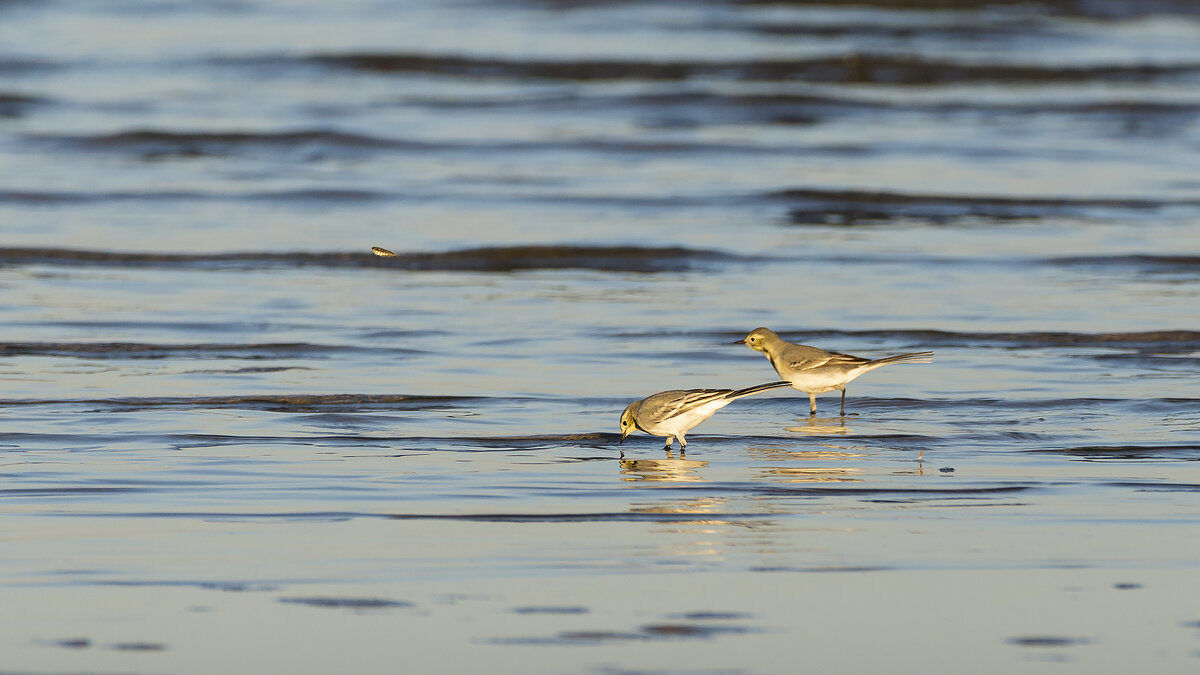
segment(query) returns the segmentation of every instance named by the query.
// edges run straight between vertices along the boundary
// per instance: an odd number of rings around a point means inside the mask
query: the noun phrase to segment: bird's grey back
[[[733,391],[729,389],[700,389],[698,390],[672,390],[657,393],[643,400],[636,414],[660,419],[670,416],[672,412],[688,407],[688,405],[708,399],[717,398],[727,395]]]

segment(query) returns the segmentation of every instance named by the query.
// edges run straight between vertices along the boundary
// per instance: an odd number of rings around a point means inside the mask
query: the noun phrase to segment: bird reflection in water
[[[620,472],[623,480],[630,481],[693,482],[703,482],[706,480],[696,470],[709,465],[708,461],[691,460],[681,457],[677,458],[674,453],[668,450],[666,459],[619,459]]]

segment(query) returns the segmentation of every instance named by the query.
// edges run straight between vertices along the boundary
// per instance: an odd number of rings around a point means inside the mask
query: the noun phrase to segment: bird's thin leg
[[[671,451],[672,445],[674,441],[674,437],[668,436],[666,440],[666,444],[664,450],[669,453]]]
[[[841,389],[842,394],[841,399],[841,416],[845,417],[845,401],[846,391],[844,385]]]
[[[686,452],[686,441],[684,435],[681,433],[678,437],[680,444],[680,456],[682,459]]]
[[[810,416],[814,416],[816,413],[816,395],[811,393],[810,394]]]

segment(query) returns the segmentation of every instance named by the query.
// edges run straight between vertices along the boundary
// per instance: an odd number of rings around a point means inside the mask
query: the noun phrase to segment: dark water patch
[[[410,439],[416,442],[426,444],[453,443],[500,449],[534,449],[567,446],[581,446],[585,447],[610,446],[615,448],[620,435],[616,433],[596,432],[581,432],[577,433],[506,436],[444,437],[424,437]]]
[[[64,68],[64,64],[42,59],[30,58],[17,58],[0,56],[0,75],[11,76],[40,75],[53,70]],[[0,3],[0,8],[4,4]]]
[[[921,86],[969,83],[1118,83],[1192,80],[1200,76],[1200,63],[1075,65],[1023,63],[982,63],[913,55],[864,52],[808,58],[739,60],[529,59],[458,55],[436,55],[406,52],[344,52],[295,57],[254,57],[247,62],[283,66],[291,64],[382,74],[423,75],[477,79],[596,82],[605,81],[684,81],[704,78],[740,81],[839,83]]]
[[[75,329],[98,330],[135,331],[141,332],[152,331],[162,331],[190,333],[235,333],[304,330],[312,329],[315,325],[275,323],[252,321],[196,321],[192,320],[176,321],[118,320],[93,319],[89,320],[48,320],[15,321],[7,325],[34,327],[58,327]]]
[[[383,610],[412,607],[414,603],[380,598],[319,597],[293,597],[279,598],[279,602],[289,604],[296,604],[311,607],[337,609],[346,609],[359,611],[370,610]]]
[[[51,449],[64,452],[80,452],[100,448],[138,444],[155,444],[179,450],[251,445],[282,445],[325,448],[391,448],[398,443],[405,443],[405,451],[422,452],[428,449],[410,447],[410,437],[370,436],[358,434],[314,435],[240,435],[185,433],[125,433],[103,434],[90,430],[78,435],[63,434],[13,432],[0,430],[0,447],[8,446],[18,449]],[[478,452],[477,448],[464,448],[463,439],[446,438],[427,452]],[[0,497],[5,492],[0,488]]]
[[[78,638],[70,638],[54,640],[39,641],[40,645],[69,649],[85,649],[91,647],[93,643],[89,638],[83,637]]]
[[[272,367],[250,367],[218,369],[200,369],[184,371],[188,374],[202,374],[225,375],[250,374],[273,373],[300,370],[313,370],[312,368],[300,366],[276,366]]]
[[[698,638],[705,639],[724,634],[739,634],[751,632],[750,628],[744,626],[724,625],[715,625],[708,623],[660,623],[642,626],[639,632],[653,638],[665,639],[670,638]]]
[[[42,105],[46,103],[46,99],[32,96],[0,92],[0,118],[14,118],[19,117],[25,114],[34,107]]]
[[[37,248],[0,248],[0,265],[31,265],[149,267],[167,267],[191,269],[252,269],[278,267],[385,268],[409,271],[511,272],[530,270],[582,269],[596,271],[653,273],[689,270],[716,263],[751,262],[760,259],[711,250],[676,247],[599,246],[584,245],[529,245],[461,249],[442,252],[399,252],[393,257],[379,257],[367,252],[305,252],[159,253]]]
[[[68,206],[115,202],[130,202],[233,201],[268,201],[286,204],[303,203],[376,202],[400,197],[395,194],[368,190],[324,188],[239,193],[230,191],[220,192],[207,192],[191,190],[157,190],[92,192],[40,191],[0,191],[0,203],[9,203],[33,206]],[[432,197],[424,196],[420,201],[427,201]],[[415,198],[407,197],[410,201]]]
[[[195,586],[201,589],[233,593],[256,592],[267,592],[276,590],[275,586],[266,584],[239,582],[200,582]]]
[[[127,202],[176,204],[182,202],[268,202],[291,207],[311,205],[343,208],[361,203],[365,205],[386,201],[402,202],[408,204],[476,202],[491,205],[501,203],[531,203],[606,206],[614,208],[673,209],[713,205],[727,206],[739,198],[730,198],[715,194],[657,196],[574,194],[553,191],[537,195],[509,194],[491,191],[475,194],[456,189],[441,191],[423,188],[418,192],[378,191],[353,188],[309,189],[255,191],[145,190],[125,190],[90,192],[0,190],[0,203],[51,208]],[[618,153],[634,148],[657,153],[666,147],[647,144],[628,144],[615,142],[602,145]],[[778,147],[722,145],[727,152],[778,153]],[[688,152],[710,153],[716,145],[678,144],[676,148],[687,148]],[[838,148],[807,148],[806,152],[832,152],[843,154]],[[574,143],[573,147],[597,148],[597,143]],[[561,143],[541,147],[561,147]],[[504,177],[496,177],[502,184]]]
[[[152,652],[165,651],[168,647],[162,643],[148,642],[122,642],[113,644],[109,648],[117,651],[136,652]]]
[[[617,642],[652,641],[691,639],[707,640],[720,635],[733,635],[757,632],[756,630],[745,626],[731,625],[718,625],[710,623],[689,623],[680,622],[648,624],[632,631],[610,630],[586,630],[564,631],[549,637],[501,638],[490,641],[495,644],[518,645],[581,645]]]
[[[300,202],[327,203],[334,203],[343,202],[352,204],[383,201],[391,199],[398,195],[376,191],[360,189],[336,188],[324,189],[302,189],[278,191],[256,192],[239,196],[245,200],[290,203]]]
[[[692,128],[712,124],[748,123],[753,124],[809,125],[862,113],[880,114],[915,113],[943,116],[965,114],[1027,119],[1047,115],[1110,121],[1124,133],[1169,129],[1176,130],[1200,117],[1200,106],[1190,102],[1162,101],[1110,97],[1098,100],[1060,100],[1031,102],[1003,100],[969,99],[898,100],[886,97],[871,97],[860,91],[841,97],[836,92],[810,93],[765,92],[761,93],[715,90],[682,84],[669,91],[626,93],[579,90],[570,92],[505,94],[491,97],[418,95],[404,98],[396,104],[438,110],[477,110],[593,112],[603,110],[631,114],[641,126],[651,128]],[[880,152],[877,146],[847,143],[836,145],[805,144],[805,153],[851,156],[867,156]],[[746,146],[714,145],[695,143],[685,145],[645,146],[623,141],[622,145],[610,148],[614,151],[656,150],[664,147],[681,152]],[[535,150],[537,146],[511,144],[503,147],[509,150]],[[999,157],[1004,150],[992,147],[987,152]],[[592,150],[604,148],[593,144]]]
[[[1051,217],[1065,217],[1111,219],[1155,212],[1174,207],[1200,207],[1200,200],[1189,199],[1175,200],[1128,198],[1067,198],[921,194],[846,190],[790,189],[765,195],[764,198],[789,203],[788,222],[799,225],[845,226],[886,224],[901,221],[915,221],[939,225],[954,225],[973,219],[992,222],[1036,220]]]
[[[401,253],[396,257],[380,259],[404,270],[436,270],[498,272],[540,269],[584,269],[600,271],[649,272],[687,271],[706,264],[736,262],[752,262],[753,258],[712,250],[677,247],[591,246],[522,246],[469,249],[439,253]]]
[[[98,200],[84,193],[68,192],[35,191],[27,190],[0,190],[0,204],[33,205],[31,206],[74,204],[90,201]]]
[[[849,38],[864,43],[882,40],[969,40],[976,42],[991,40],[1011,40],[1015,33],[1023,38],[1060,38],[1066,33],[1044,19],[1027,16],[1007,16],[992,14],[983,17],[972,14],[965,14],[949,20],[943,15],[940,20],[917,23],[890,20],[878,16],[847,16],[836,22],[792,20],[738,20],[703,23],[706,30],[745,32],[775,37],[787,37],[832,39]],[[872,3],[862,2],[855,5],[867,5]],[[939,5],[954,4],[940,1]]]
[[[1109,484],[1116,487],[1129,488],[1141,492],[1200,492],[1200,484],[1179,483],[1126,481],[1113,483]],[[1193,448],[1197,453],[1197,459],[1200,459],[1200,446]]]
[[[555,636],[545,637],[530,637],[496,638],[491,640],[491,644],[506,645],[536,646],[596,644],[610,642],[643,640],[647,638],[635,632],[599,630],[589,630],[585,631],[565,631]]]
[[[9,498],[50,497],[56,498],[75,497],[82,497],[98,495],[125,494],[153,491],[147,487],[118,487],[112,486],[104,487],[71,486],[66,487],[12,488],[0,488],[0,499]]]
[[[578,606],[529,606],[515,608],[511,611],[516,614],[529,615],[580,615],[589,613],[589,608]]]
[[[1117,582],[1112,585],[1115,590],[1139,590],[1143,588],[1142,584],[1135,582]]]
[[[422,453],[480,452],[541,449],[570,445],[594,447],[594,433],[538,436],[498,437],[440,437],[365,435],[357,434],[278,436],[225,435],[215,434],[176,434],[152,437],[155,442],[163,442],[178,448],[190,448],[252,444],[274,444],[345,448],[393,448],[399,444],[405,452]],[[603,445],[613,447],[613,455],[607,459],[616,460],[616,444],[614,440]],[[21,435],[0,433],[0,442],[10,437],[16,438]],[[88,434],[88,439],[100,439],[96,434]],[[619,436],[615,434],[601,434],[606,438]],[[45,435],[37,435],[32,438],[45,438]],[[435,406],[453,405],[439,403]]]
[[[1116,2],[1109,0],[854,0],[857,7],[899,11],[951,11],[968,15],[985,10],[1006,7],[1025,9],[1034,16],[1050,16],[1107,20],[1128,20],[1159,15],[1200,16],[1200,7],[1189,0],[1146,0],[1135,2]],[[786,6],[829,6],[828,0],[728,0],[736,4]],[[989,20],[1004,21],[1004,15],[997,17],[986,15]],[[559,0],[542,0],[556,5],[560,4]]]
[[[1200,461],[1200,444],[1149,444],[1145,445],[1098,445],[1057,448],[1040,448],[1029,451],[1047,454],[1060,454],[1081,459],[1098,460],[1147,460],[1158,459],[1180,461]]]
[[[1101,255],[1058,257],[1046,260],[1051,264],[1067,267],[1078,267],[1106,271],[1118,270],[1143,274],[1180,274],[1195,275],[1200,273],[1200,256],[1183,254],[1177,255],[1165,255],[1133,254],[1131,255]]]
[[[274,395],[246,395],[179,397],[133,397],[90,399],[0,399],[0,408],[30,406],[58,406],[81,407],[112,412],[165,408],[202,409],[236,409],[291,413],[388,411],[393,410],[437,410],[460,407],[464,403],[479,400],[479,397],[369,394],[322,394],[318,395],[278,394]]]
[[[752,614],[737,612],[711,611],[696,611],[682,614],[677,617],[691,621],[721,621],[744,620],[753,618]]]
[[[837,115],[846,115],[880,109],[928,109],[920,104],[901,105],[896,103],[808,94],[770,93],[745,93],[693,89],[693,90],[632,93],[599,93],[583,91],[551,94],[539,93],[488,98],[477,97],[421,96],[405,98],[402,103],[405,107],[417,106],[437,110],[491,110],[544,112],[551,111],[590,113],[602,110],[631,115],[641,127],[658,129],[689,128],[715,124],[751,124],[812,125]],[[634,144],[629,141],[610,142],[602,146],[593,140],[585,149],[597,152],[605,150],[626,153],[641,151],[684,153],[707,152],[724,149],[745,151],[762,147],[742,144],[716,144],[709,142]],[[861,155],[872,153],[873,149],[857,145],[805,145],[806,151],[824,154]]]
[[[575,137],[535,140],[428,141],[367,136],[326,130],[287,132],[194,132],[147,130],[134,130],[110,134],[73,136],[61,135],[28,136],[26,140],[32,143],[73,150],[129,154],[144,160],[179,158],[223,157],[255,151],[286,152],[298,154],[303,161],[316,161],[330,157],[357,156],[374,151],[422,154],[471,154],[561,152],[567,151],[617,155],[644,154],[658,156],[666,154],[737,153],[777,154],[778,147],[750,143],[681,141],[596,137]],[[253,193],[249,198],[281,200],[301,198],[331,200],[359,198],[383,199],[394,195],[356,190],[305,190]],[[143,193],[145,199],[200,199],[207,195],[197,192],[167,192],[163,193]],[[138,192],[116,192],[105,195],[109,200],[134,199]],[[88,198],[88,193],[62,193],[58,199],[81,201]],[[16,202],[22,198],[22,193],[11,193],[9,199]],[[27,193],[24,199],[31,200],[44,193]],[[46,193],[41,198],[49,202],[56,193]]]
[[[271,359],[324,358],[343,353],[384,352],[395,356],[416,354],[414,350],[394,348],[312,344],[308,343],[261,343],[239,344],[204,343],[176,344],[117,342],[0,342],[0,357],[25,356],[49,356],[94,359],[124,359],[211,358],[257,360]]]
[[[68,136],[33,136],[29,140],[82,150],[128,152],[149,159],[168,157],[204,157],[225,156],[252,149],[301,150],[321,156],[337,152],[408,148],[416,150],[429,149],[424,143],[411,144],[391,139],[324,129],[242,132],[171,131],[152,129],[137,129],[105,134]]]
[[[677,86],[687,90],[640,93],[597,93],[584,90],[567,93],[507,95],[484,98],[472,96],[422,96],[405,98],[397,105],[426,107],[432,112],[444,110],[501,110],[509,112],[591,114],[602,111],[629,117],[640,127],[648,129],[693,129],[706,126],[735,124],[809,126],[862,114],[879,115],[968,116],[973,120],[992,118],[1004,121],[1048,117],[1076,120],[1109,129],[1124,136],[1139,135],[1154,137],[1183,133],[1200,117],[1200,106],[1186,102],[1117,99],[1020,102],[981,99],[900,101],[883,96],[869,97],[858,91],[849,96],[781,93],[744,93]],[[954,216],[992,221],[1008,221],[1058,215],[1111,219],[1129,212],[1085,203],[1052,205],[932,203],[924,206],[907,204],[894,216],[885,205],[858,202],[853,209],[854,220],[840,219],[835,210],[818,204],[798,206],[792,215],[798,224],[817,222],[864,225],[918,219],[944,225]],[[696,154],[700,153],[777,154],[791,150],[777,145],[704,141],[680,143],[595,139],[565,139],[532,143],[509,143],[475,151],[536,152],[542,150],[570,150],[601,154]],[[794,149],[808,156],[865,157],[885,152],[924,153],[924,149],[909,143],[883,146],[849,142],[835,143],[808,143]],[[991,158],[1028,156],[1029,151],[991,146],[984,151],[972,147],[954,148],[936,147],[940,153],[964,153],[976,159],[981,151]],[[467,146],[457,146],[430,150],[453,152]]]
[[[1092,356],[1095,360],[1115,366],[1140,369],[1146,371],[1167,372],[1171,371],[1200,372],[1200,353],[1196,356],[1184,356],[1177,354],[1159,354],[1129,353],[1127,354],[1104,354]],[[1198,350],[1189,350],[1190,353]]]
[[[305,63],[333,69],[392,74],[426,74],[483,79],[517,79],[587,81],[632,79],[639,80],[683,80],[698,75],[696,64],[602,59],[552,61],[445,55],[439,56],[419,53],[389,52],[320,53],[304,57],[296,63]]]
[[[197,589],[236,593],[251,592],[272,592],[277,590],[277,586],[258,582],[226,581],[172,580],[104,580],[95,582],[86,582],[90,585],[125,587],[132,587],[136,588],[149,587],[193,588]]]
[[[1045,648],[1058,648],[1089,644],[1091,641],[1086,638],[1071,637],[1044,635],[1034,635],[1030,636],[1013,637],[1007,641],[1011,644],[1024,647]]]

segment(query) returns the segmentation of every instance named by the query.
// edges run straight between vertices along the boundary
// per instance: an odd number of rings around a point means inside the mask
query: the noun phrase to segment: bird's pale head
[[[767,344],[773,340],[779,340],[778,336],[768,328],[763,327],[759,327],[750,332],[745,338],[736,342],[735,344],[744,344],[748,347],[756,351],[765,351]]]
[[[636,423],[635,419],[638,408],[640,405],[640,401],[629,404],[624,410],[620,419],[620,423],[621,438],[619,444],[623,443],[626,437],[636,429]]]

